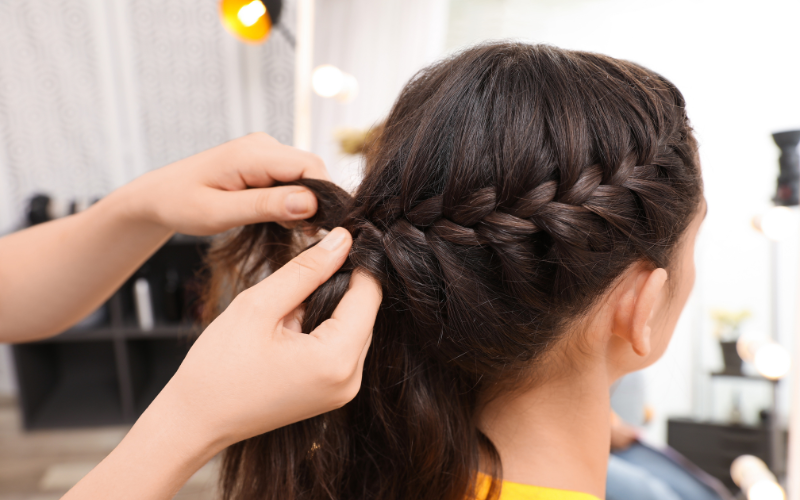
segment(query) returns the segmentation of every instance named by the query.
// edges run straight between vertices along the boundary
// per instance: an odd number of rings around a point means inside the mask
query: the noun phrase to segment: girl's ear
[[[648,322],[652,316],[659,298],[664,290],[667,277],[667,271],[661,268],[653,270],[639,270],[623,282],[623,288],[615,309],[612,333],[629,343],[636,354],[642,357],[648,356],[651,349],[651,328]]]

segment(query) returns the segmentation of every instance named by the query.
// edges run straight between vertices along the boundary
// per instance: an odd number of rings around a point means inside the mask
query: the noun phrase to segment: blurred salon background
[[[0,234],[77,211],[137,176],[249,132],[262,131],[323,157],[335,181],[350,189],[359,183],[361,162],[358,150],[370,127],[382,120],[402,86],[426,64],[484,40],[514,39],[602,53],[637,62],[667,76],[683,93],[698,138],[709,212],[697,246],[697,283],[665,357],[652,367],[621,382],[613,396],[616,413],[655,448],[670,447],[741,498],[776,500],[781,496],[760,496],[729,471],[734,459],[745,454],[758,457],[794,500],[800,497],[800,437],[786,431],[800,418],[796,352],[800,239],[797,192],[800,130],[800,2],[793,0],[272,0],[241,1],[191,0],[0,0]],[[179,365],[197,316],[198,269],[207,240],[176,237],[137,273],[105,306],[70,331],[44,342],[0,348],[0,500],[57,498],[110,451]],[[190,481],[178,498],[213,498],[213,463]]]

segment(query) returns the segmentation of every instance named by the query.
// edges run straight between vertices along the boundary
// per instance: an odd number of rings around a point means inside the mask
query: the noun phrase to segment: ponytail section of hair
[[[306,187],[316,195],[318,204],[317,212],[309,219],[299,222],[293,229],[274,222],[259,223],[245,226],[216,242],[210,250],[206,258],[206,264],[211,273],[203,298],[203,320],[207,325],[223,310],[236,294],[254,285],[269,273],[281,267],[303,250],[308,234],[316,234],[321,230],[328,231],[343,224],[347,212],[352,203],[352,198],[347,192],[330,182],[313,179],[303,179],[286,183],[276,183],[276,185],[297,185]],[[353,270],[346,262],[341,271]]]
[[[477,402],[467,387],[452,387],[453,378],[426,363],[410,346],[402,346],[390,335],[408,319],[382,307],[377,323],[372,349],[380,349],[383,355],[368,356],[362,386],[366,391],[345,407],[232,445],[225,453],[222,463],[221,486],[224,500],[400,499],[421,497],[422,492],[438,491],[441,499],[464,500],[472,497],[479,465],[474,459],[483,452],[490,477],[501,477],[499,457],[489,439],[475,429],[473,411]],[[309,297],[305,304],[303,331],[307,333],[329,318],[347,290],[352,272],[356,267],[364,269],[386,286],[386,260],[369,231],[375,227],[359,218],[350,195],[334,184],[324,181],[306,179],[285,184],[305,186],[317,196],[318,208],[315,216],[290,230],[276,223],[264,223],[245,227],[211,251],[207,260],[215,276],[236,276],[238,291],[252,285],[251,280],[283,265],[303,249],[297,242],[307,240],[309,235],[341,226],[351,231],[355,240],[349,257],[340,270]],[[412,477],[385,475],[393,480],[373,482],[348,473],[360,469],[368,475],[380,475],[382,468],[410,453],[411,468],[418,472]],[[219,280],[210,287],[207,302],[220,299],[227,284]],[[499,495],[499,482],[493,479],[487,500]],[[393,450],[395,457],[380,456],[384,450]],[[454,394],[454,399],[438,397],[446,393]],[[384,374],[383,380],[376,380],[375,374]]]

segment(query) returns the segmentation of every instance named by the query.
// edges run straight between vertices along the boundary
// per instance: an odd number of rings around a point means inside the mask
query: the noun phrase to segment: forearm
[[[126,188],[122,188],[102,200],[84,212],[23,230],[0,239],[0,342],[21,342],[43,338],[65,330],[104,302],[146,259],[170,237],[172,232],[163,226],[139,216],[131,209]]]
[[[101,304],[175,231],[195,235],[213,235],[241,225],[272,221],[294,221],[308,218],[316,212],[316,199],[310,191],[298,186],[271,187],[276,181],[287,182],[302,178],[328,179],[324,164],[315,156],[280,144],[265,134],[251,134],[146,174],[116,191],[80,214],[30,228],[0,239],[0,342],[21,342],[43,338],[68,328]]]
[[[149,500],[171,499],[180,489],[188,479],[217,453],[224,448],[223,444],[208,438],[209,433],[195,425],[186,417],[182,408],[177,407],[178,401],[161,394],[140,418],[117,448],[62,498],[69,500],[108,498],[137,500],[145,498]]]

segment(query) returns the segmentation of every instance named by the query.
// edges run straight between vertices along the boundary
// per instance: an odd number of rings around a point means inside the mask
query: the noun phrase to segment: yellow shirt
[[[585,493],[541,487],[503,481],[500,498],[499,500],[600,500],[592,495]],[[490,483],[486,480],[481,481],[479,498],[484,498],[488,491]]]

